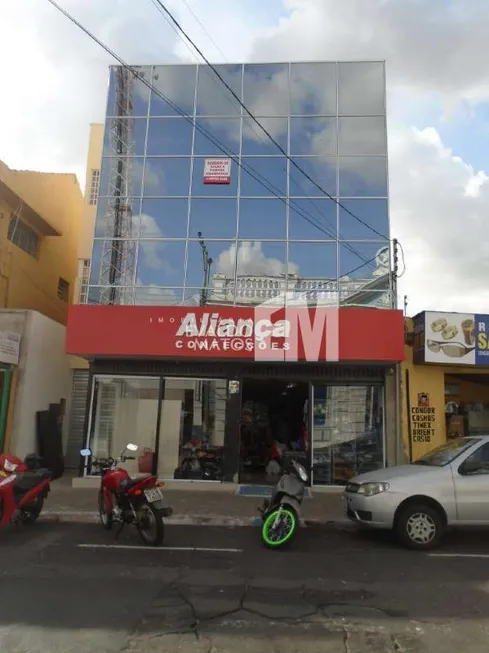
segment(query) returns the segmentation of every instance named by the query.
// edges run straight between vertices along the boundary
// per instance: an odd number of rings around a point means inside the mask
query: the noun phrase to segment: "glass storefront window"
[[[220,480],[222,472],[222,465],[224,441],[227,387],[225,378],[210,380],[187,378],[165,378],[164,395],[162,405],[158,467],[158,476],[168,479]]]
[[[314,386],[313,391],[312,457],[313,467],[313,485],[346,485],[353,476],[382,468],[384,464],[384,414],[383,387],[371,385],[354,385],[350,386]]]
[[[95,376],[94,381],[90,433],[88,445],[96,458],[118,457],[125,448],[127,444],[131,442],[140,446],[136,457],[142,456],[146,447],[154,452],[156,441],[156,431],[160,380],[156,378]],[[124,467],[131,475],[139,471],[138,460],[125,462]]]

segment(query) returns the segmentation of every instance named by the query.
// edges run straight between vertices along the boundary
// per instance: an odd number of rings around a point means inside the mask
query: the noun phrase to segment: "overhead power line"
[[[271,182],[250,166],[240,161],[238,157],[234,155],[207,130],[199,124],[153,85],[134,67],[128,64],[67,11],[53,0],[47,0],[53,6],[102,48],[124,68],[129,71],[145,86],[171,107],[182,117],[191,124],[221,151],[274,196],[286,205],[292,206],[299,215],[334,241],[339,241],[335,235],[317,222],[313,216],[298,207],[293,200],[287,199],[280,195],[281,191]],[[360,267],[371,263],[349,243],[345,240],[344,246],[352,253],[364,262]],[[387,237],[382,238],[387,241]]]
[[[291,157],[287,153],[281,145],[259,121],[220,74],[216,68],[207,58],[187,33],[161,0],[153,0],[158,4],[182,35],[190,44],[204,61],[211,69],[220,81],[253,121],[274,144],[286,159],[311,183],[323,194],[339,206],[356,220],[383,239],[387,239],[386,236],[375,229],[365,221],[357,216],[329,193],[319,184]]]

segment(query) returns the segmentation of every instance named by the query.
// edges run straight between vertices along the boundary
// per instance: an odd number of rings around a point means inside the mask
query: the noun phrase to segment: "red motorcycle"
[[[160,546],[164,536],[164,526],[163,517],[169,517],[172,513],[172,509],[164,506],[164,499],[161,487],[165,485],[159,481],[156,475],[146,474],[132,479],[126,470],[119,468],[118,464],[127,460],[135,460],[135,456],[125,456],[126,451],[136,452],[139,446],[129,443],[118,459],[109,458],[103,459],[94,458],[90,449],[81,449],[80,454],[85,457],[91,457],[91,465],[99,470],[101,477],[101,482],[98,499],[98,505],[101,522],[105,529],[110,530],[115,522],[120,525],[116,539],[122,530],[125,524],[134,524],[145,544],[152,546]]]
[[[39,469],[34,471],[12,471],[6,476],[0,477],[0,528],[11,522],[28,524],[36,521],[42,510],[44,501],[50,490],[50,482],[52,475],[48,469]]]

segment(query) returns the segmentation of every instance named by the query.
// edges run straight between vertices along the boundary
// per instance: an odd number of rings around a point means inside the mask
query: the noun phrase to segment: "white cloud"
[[[287,272],[287,265],[278,259],[273,257],[267,257],[262,248],[262,243],[258,241],[243,242],[236,253],[236,245],[233,245],[219,255],[216,264],[217,272],[228,277],[234,276],[234,270],[237,255],[238,275],[276,276],[285,275]],[[298,266],[290,262],[288,268],[290,273],[297,274],[299,270]]]

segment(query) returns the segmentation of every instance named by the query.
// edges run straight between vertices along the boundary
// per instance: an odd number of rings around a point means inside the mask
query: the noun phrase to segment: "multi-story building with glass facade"
[[[392,379],[385,371],[402,358],[400,343],[402,320],[395,309],[388,214],[388,181],[384,62],[318,62],[308,63],[218,65],[215,72],[206,65],[168,65],[137,68],[138,76],[118,66],[111,69],[87,303],[73,310],[68,345],[72,352],[91,359],[94,381],[87,424],[89,441],[111,450],[112,426],[100,425],[101,404],[112,386],[114,397],[125,396],[120,384],[140,385],[131,402],[151,395],[154,424],[144,443],[155,453],[154,464],[164,475],[210,477],[197,466],[191,473],[184,444],[193,441],[218,447],[219,468],[226,479],[262,478],[277,441],[292,455],[294,441],[308,462],[325,456],[327,470],[315,482],[338,483],[366,465],[378,466],[393,458],[383,440],[387,416],[386,387]],[[136,343],[143,337],[134,323],[124,337],[132,318],[178,325],[192,314],[199,324],[198,338],[219,335],[220,319],[250,319],[263,303],[278,310],[301,306],[304,311],[339,307],[339,357],[329,364],[323,355],[306,365],[304,355],[267,366],[255,359],[256,344],[250,345],[248,362],[217,345],[212,356],[209,343],[150,349]],[[342,355],[341,337],[351,342],[353,336],[342,329],[342,316],[351,323],[358,321],[357,339],[367,338],[361,354]],[[249,417],[248,426],[232,427],[230,417],[242,412]],[[160,425],[174,420],[174,435],[157,435]],[[378,331],[377,352],[364,329]],[[293,415],[286,415],[283,398],[296,407]],[[204,324],[215,319],[215,329],[207,332]],[[88,343],[90,332],[97,338],[97,346]],[[284,417],[293,432],[285,436]],[[375,453],[364,443],[375,441]],[[113,319],[114,336],[106,330]],[[161,421],[164,411],[175,415]],[[358,406],[351,414],[353,395]],[[186,360],[185,374],[178,359]],[[164,335],[174,340],[178,333]]]

